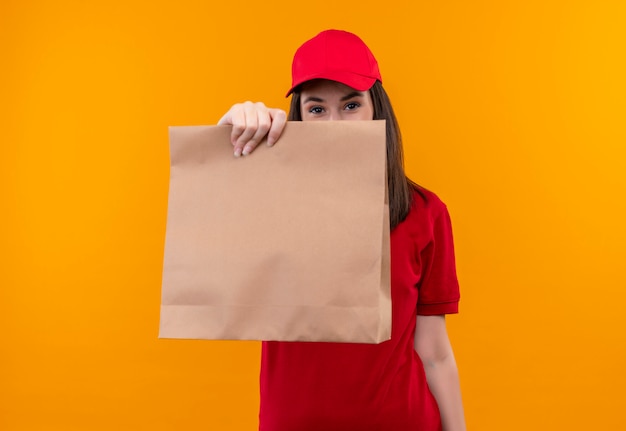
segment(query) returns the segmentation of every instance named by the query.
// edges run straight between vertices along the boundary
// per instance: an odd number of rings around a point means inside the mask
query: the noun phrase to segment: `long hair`
[[[420,192],[420,187],[406,176],[404,169],[402,141],[399,126],[389,98],[380,82],[376,81],[369,91],[372,100],[374,111],[374,120],[386,120],[387,175],[390,213],[390,226],[392,230],[407,217],[412,205],[414,193],[415,191],[425,200],[424,194]],[[289,121],[302,121],[301,108],[301,97],[300,88],[296,88],[293,93],[288,116]]]

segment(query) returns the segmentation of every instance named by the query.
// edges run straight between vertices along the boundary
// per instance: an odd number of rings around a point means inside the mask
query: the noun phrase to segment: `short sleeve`
[[[417,315],[433,315],[457,313],[460,296],[459,285],[457,278],[451,220],[446,206],[440,202],[436,202],[442,206],[433,217],[430,226],[430,242],[420,251],[422,264],[421,280],[418,286],[419,293],[417,307]]]

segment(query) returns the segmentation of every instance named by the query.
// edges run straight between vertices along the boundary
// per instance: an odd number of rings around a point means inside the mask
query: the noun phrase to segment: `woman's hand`
[[[248,101],[233,105],[225,115],[219,120],[218,125],[232,125],[231,142],[234,147],[234,155],[237,157],[251,153],[263,139],[267,136],[267,142],[268,146],[272,146],[279,138],[285,126],[287,117],[284,110],[273,108],[268,108],[262,102],[253,103]]]

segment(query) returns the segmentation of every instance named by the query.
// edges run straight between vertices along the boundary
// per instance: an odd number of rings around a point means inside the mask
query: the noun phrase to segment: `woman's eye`
[[[309,113],[318,114],[322,113],[323,112],[323,108],[319,106],[314,106],[309,109]]]
[[[359,103],[355,102],[351,102],[345,105],[345,107],[346,110],[353,110],[359,107],[360,105]]]

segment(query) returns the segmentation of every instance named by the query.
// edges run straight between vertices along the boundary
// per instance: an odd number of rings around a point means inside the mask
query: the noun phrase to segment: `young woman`
[[[387,157],[391,228],[392,339],[377,345],[363,344],[279,342],[264,342],[262,347],[260,431],[438,431],[466,430],[456,364],[446,329],[445,314],[458,312],[459,289],[456,275],[450,219],[446,208],[436,195],[410,181],[404,173],[400,132],[391,104],[384,90],[377,62],[367,46],[355,34],[328,29],[306,42],[297,51],[293,60],[290,112],[288,118],[284,111],[249,102],[234,105],[218,123],[233,125],[231,138],[235,156],[247,156],[265,137],[271,146],[279,139],[287,119],[295,121],[358,120],[386,119],[387,128]]]

